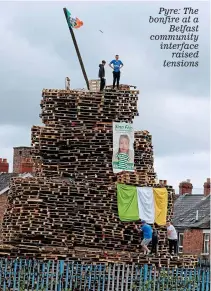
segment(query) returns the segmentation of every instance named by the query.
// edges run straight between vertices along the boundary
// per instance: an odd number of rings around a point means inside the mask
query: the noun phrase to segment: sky
[[[63,7],[68,8],[73,14],[84,21],[84,26],[75,32],[78,43],[89,79],[96,79],[98,75],[98,66],[103,58],[109,63],[113,58],[115,54],[119,54],[124,65],[121,76],[121,83],[126,84],[136,85],[140,91],[138,104],[139,115],[134,122],[136,130],[147,130],[151,133],[154,149],[155,169],[157,173],[158,179],[165,180],[178,191],[178,183],[187,179],[191,179],[195,193],[202,193],[205,180],[210,176],[210,93],[209,82],[210,78],[209,65],[210,58],[209,23],[209,2],[158,2],[86,2],[0,2],[0,92],[0,158],[7,158],[12,171],[13,147],[20,146],[30,146],[31,130],[32,125],[40,125],[41,121],[39,117],[40,111],[41,92],[43,88],[64,88],[65,76],[71,77],[71,88],[85,88],[85,83],[63,13]],[[168,9],[182,9],[189,6],[199,10],[199,66],[195,68],[163,68],[164,59],[171,61],[171,52],[167,50],[160,50],[159,45],[160,41],[153,41],[149,38],[151,34],[167,34],[169,25],[160,23],[149,23],[149,16],[157,17],[160,7]],[[106,66],[106,75],[107,83],[112,83],[112,70]]]

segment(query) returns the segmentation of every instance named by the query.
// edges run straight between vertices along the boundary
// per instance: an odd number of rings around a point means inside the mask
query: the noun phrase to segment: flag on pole
[[[67,13],[67,18],[68,24],[71,28],[75,28],[76,29],[81,27],[82,25],[83,27],[83,22],[76,17],[77,18],[74,18],[72,17],[70,12],[66,9]]]
[[[139,187],[128,185],[117,183],[117,193],[118,211],[119,217],[121,221],[134,221],[139,219],[144,220],[148,223],[152,223],[156,222],[159,225],[165,225],[166,223],[167,214],[168,194],[166,188]]]

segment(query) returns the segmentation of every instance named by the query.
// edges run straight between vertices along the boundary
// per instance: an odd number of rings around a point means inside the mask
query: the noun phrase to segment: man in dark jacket
[[[104,67],[106,63],[103,59],[102,64],[99,65],[99,72],[98,76],[100,79],[100,91],[104,91],[103,90],[105,86],[105,69]]]
[[[152,238],[152,242],[151,253],[155,253],[156,256],[157,254],[157,249],[159,238],[159,234],[156,228],[159,226],[155,223],[154,222],[153,229]]]

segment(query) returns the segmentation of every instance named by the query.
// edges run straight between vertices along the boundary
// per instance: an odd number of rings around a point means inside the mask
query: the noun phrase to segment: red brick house
[[[18,176],[27,177],[32,176],[33,170],[33,164],[31,160],[31,148],[29,147],[16,147],[15,149],[14,147],[13,164],[13,173],[9,173],[9,164],[6,159],[4,159],[0,158],[0,231],[1,229],[1,225],[3,218],[4,212],[6,208],[7,202],[7,196],[9,188],[10,179],[13,177]],[[0,232],[0,241],[1,239],[1,230]]]
[[[193,187],[189,180],[184,182],[180,183],[180,192],[179,196],[176,200],[174,206],[174,214],[173,223],[178,232],[179,243],[179,253],[188,254],[197,254],[201,258],[209,258],[210,254],[210,179],[206,179],[208,180],[204,183],[204,194],[192,194],[192,189]]]
[[[1,224],[3,220],[4,212],[7,206],[7,199],[9,188],[10,179],[13,177],[21,176],[22,177],[32,177],[32,174],[28,173],[21,174],[13,173],[0,173],[0,241],[1,239]]]

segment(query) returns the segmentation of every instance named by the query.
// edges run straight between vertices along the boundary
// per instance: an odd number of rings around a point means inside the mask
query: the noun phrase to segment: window
[[[183,243],[184,233],[179,233],[178,247],[178,251],[179,253],[183,253]]]
[[[210,234],[208,233],[204,233],[203,236],[203,254],[209,254],[210,242]]]

